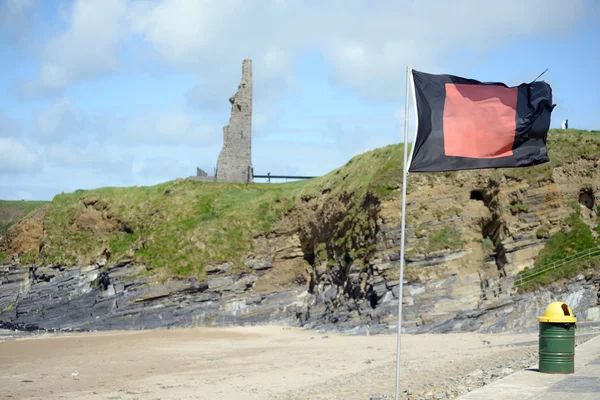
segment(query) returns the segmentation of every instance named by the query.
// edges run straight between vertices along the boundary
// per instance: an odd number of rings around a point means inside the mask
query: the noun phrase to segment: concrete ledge
[[[459,398],[461,400],[509,400],[542,399],[549,400],[570,398],[585,399],[600,399],[600,392],[595,389],[600,390],[600,363],[600,347],[600,336],[597,336],[576,347],[575,352],[575,374],[549,374],[539,373],[537,364],[478,389]],[[567,393],[577,393],[574,397]]]

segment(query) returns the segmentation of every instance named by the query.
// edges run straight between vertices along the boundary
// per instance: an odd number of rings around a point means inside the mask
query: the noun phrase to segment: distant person
[[[566,121],[563,121],[561,125],[561,129],[568,129],[568,120],[564,120]]]

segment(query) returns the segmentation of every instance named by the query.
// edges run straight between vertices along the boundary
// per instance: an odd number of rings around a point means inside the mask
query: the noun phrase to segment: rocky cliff
[[[175,326],[276,323],[358,333],[392,331],[396,324],[400,227],[401,146],[392,146],[357,157],[343,167],[313,182],[274,186],[247,215],[263,218],[246,220],[241,208],[225,208],[231,196],[244,199],[247,208],[258,198],[261,185],[237,186],[190,182],[161,186],[146,196],[92,192],[57,198],[49,205],[39,226],[44,236],[16,252],[12,244],[22,235],[18,224],[8,230],[2,249],[6,260],[0,271],[0,320],[5,326],[53,329],[130,329]],[[598,227],[600,137],[595,133],[553,132],[548,143],[552,163],[524,169],[410,175],[409,184],[403,326],[408,332],[493,331],[536,328],[536,317],[552,299],[567,301],[581,321],[600,321],[600,279],[593,264],[583,275],[531,293],[519,293],[512,287],[516,273],[534,265],[537,256],[553,234],[571,229],[565,221],[575,211],[589,228]],[[207,201],[202,195],[221,187],[219,202]],[[168,219],[184,209],[184,200],[192,203],[190,210],[197,218],[186,215]],[[189,266],[190,259],[203,265],[195,269]],[[158,207],[159,201],[170,205],[165,209]]]

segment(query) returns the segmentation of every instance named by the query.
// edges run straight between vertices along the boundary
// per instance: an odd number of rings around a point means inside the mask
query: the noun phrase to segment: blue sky
[[[51,199],[56,193],[107,186],[150,185],[195,174],[196,165],[212,173],[222,144],[222,127],[228,123],[230,108],[228,98],[235,93],[240,80],[242,59],[252,58],[254,75],[253,162],[255,173],[321,175],[343,164],[356,154],[400,141],[404,119],[405,70],[407,65],[422,71],[453,74],[486,81],[503,81],[511,86],[530,81],[548,67],[543,79],[552,84],[556,106],[552,119],[555,128],[567,117],[572,128],[600,129],[600,79],[596,78],[600,59],[600,5],[593,0],[517,0],[491,1],[399,0],[395,1],[341,0],[320,1],[312,0],[0,0],[0,61],[4,69],[0,77],[0,199]]]

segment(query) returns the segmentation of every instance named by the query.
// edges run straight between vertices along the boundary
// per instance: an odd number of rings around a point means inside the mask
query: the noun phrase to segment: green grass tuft
[[[427,253],[443,250],[457,250],[462,248],[465,244],[465,242],[462,238],[460,232],[453,228],[445,227],[434,233],[429,239],[426,250]]]
[[[571,255],[588,249],[598,244],[592,233],[591,229],[583,222],[578,214],[574,213],[569,216],[565,222],[570,228],[567,233],[560,231],[553,235],[545,245],[536,258],[535,266],[537,267],[549,264],[555,261],[558,261]]]
[[[530,209],[529,208],[528,206],[524,204],[519,203],[517,204],[513,204],[509,206],[509,208],[512,214],[515,215],[522,212],[526,212]]]
[[[599,245],[600,241],[594,237],[592,231],[589,226],[582,221],[580,213],[574,212],[567,219],[565,223],[569,228],[567,232],[560,231],[552,235],[544,247],[537,256],[535,261],[534,268],[545,266],[550,264],[556,261],[560,261],[574,254],[581,252]],[[520,291],[530,291],[561,279],[568,279],[587,269],[600,267],[600,262],[597,260],[583,260],[548,270],[544,273],[526,279],[526,283],[520,287]],[[530,268],[526,268],[518,274],[517,278],[531,270]]]
[[[423,228],[417,228],[416,233],[417,238],[422,239],[417,241],[417,245],[407,253],[410,257],[418,254],[423,255],[446,250],[461,250],[467,243],[462,237],[461,233],[453,227],[442,227],[440,228],[431,229]],[[489,239],[481,241],[482,245],[493,245]]]
[[[541,227],[536,230],[536,238],[539,239],[546,239],[550,238],[550,234],[548,230],[545,228]]]

